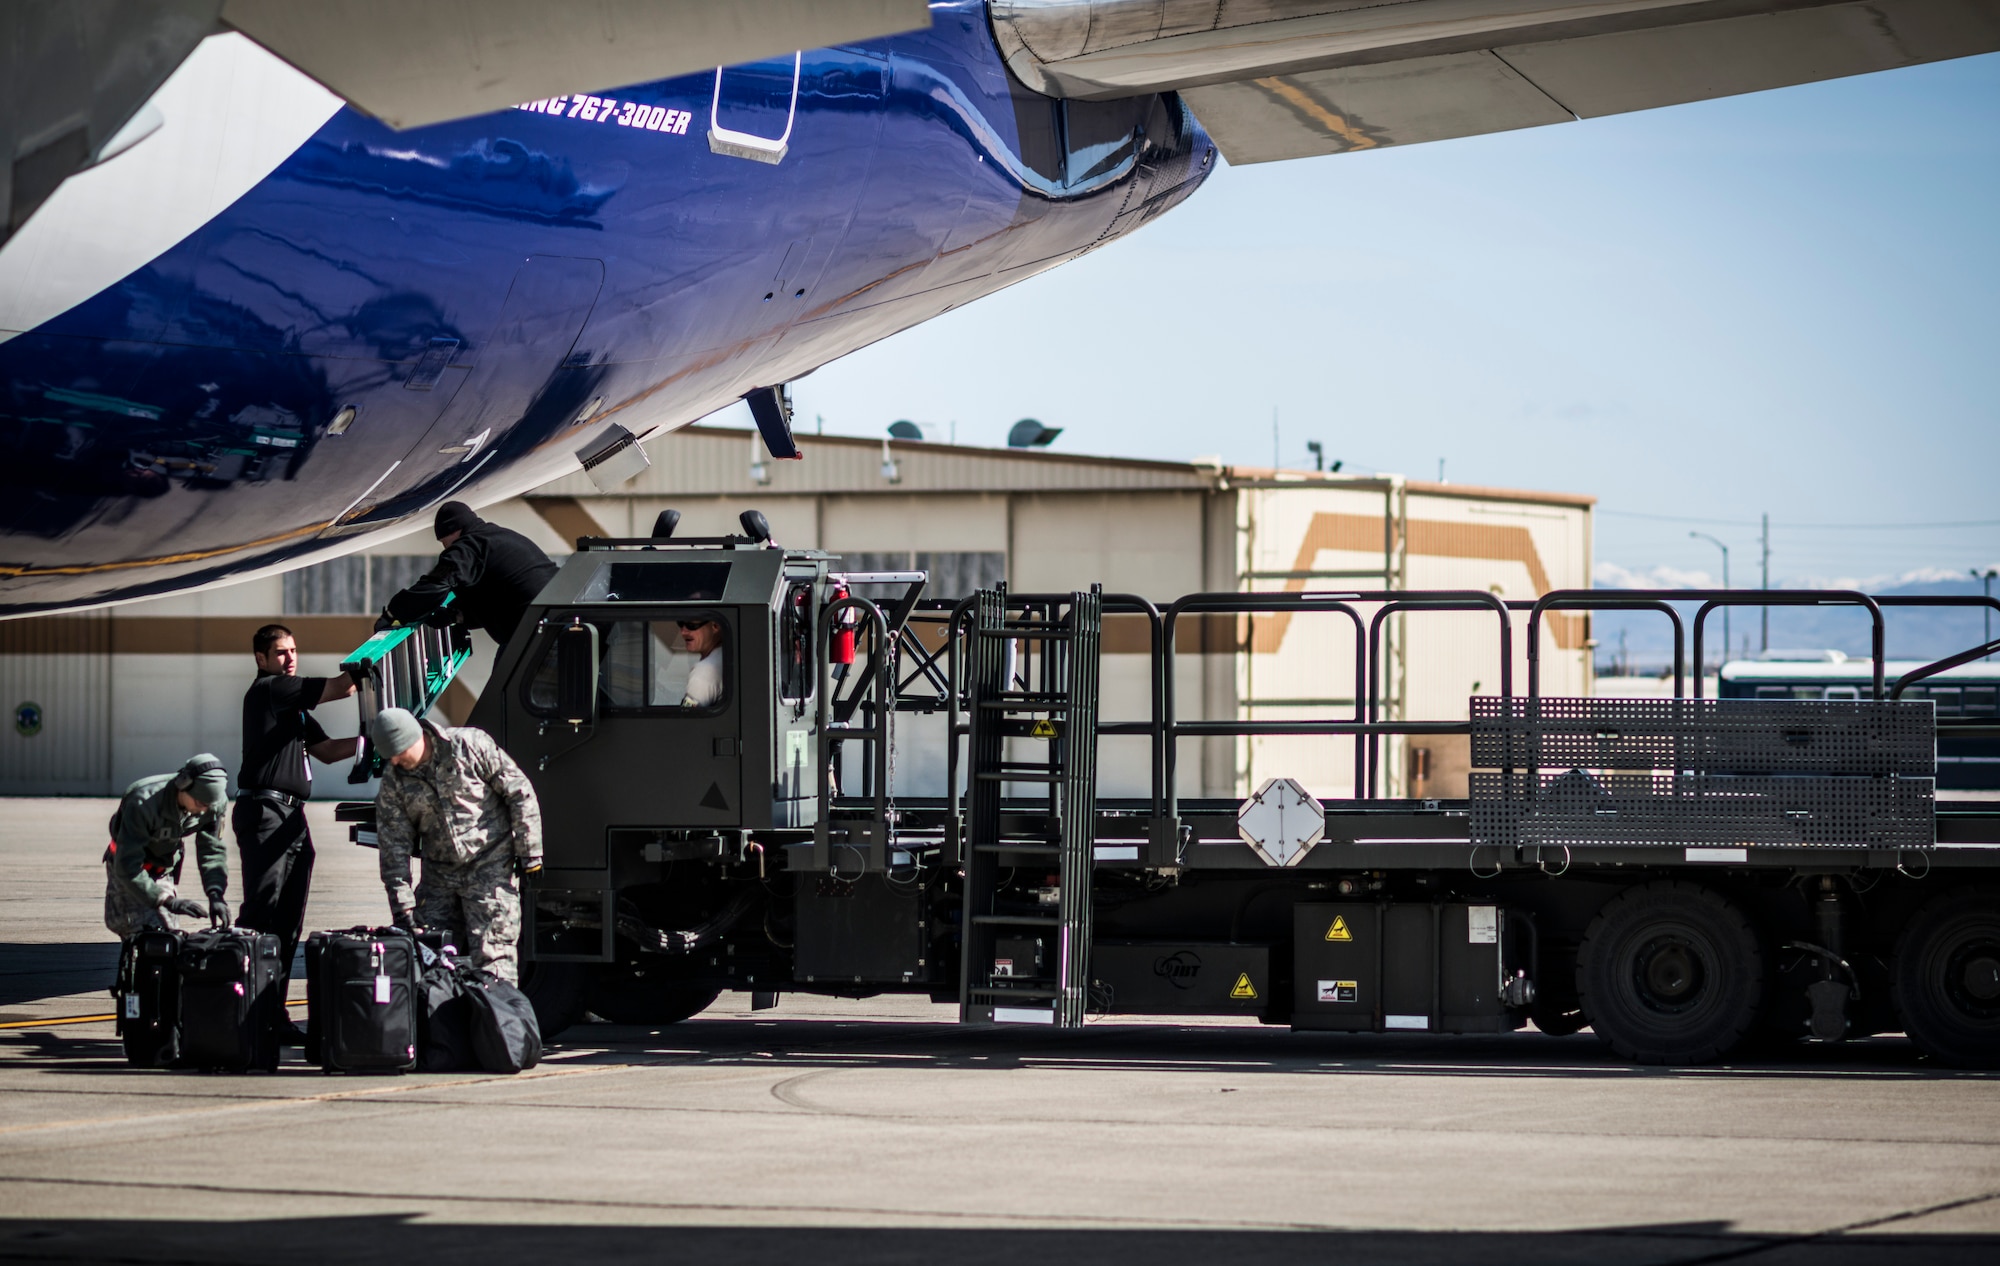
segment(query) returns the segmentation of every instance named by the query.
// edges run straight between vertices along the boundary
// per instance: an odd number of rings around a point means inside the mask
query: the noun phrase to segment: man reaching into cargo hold
[[[110,821],[110,843],[104,856],[106,872],[105,922],[108,929],[123,938],[150,929],[173,929],[172,915],[210,919],[218,925],[229,924],[226,851],[220,835],[220,813],[228,805],[227,774],[221,762],[205,752],[190,759],[178,772],[141,778],[128,787]],[[197,863],[206,901],[179,895],[177,888],[184,858],[183,839],[195,835]]]
[[[557,570],[557,565],[526,536],[482,519],[464,503],[451,501],[438,508],[433,528],[443,550],[436,566],[418,581],[389,599],[376,629],[450,617],[487,632],[504,649],[529,605]]]
[[[379,713],[371,725],[371,741],[387,763],[376,799],[380,871],[396,926],[444,931],[474,966],[514,983],[517,979],[517,946],[521,925],[518,877],[539,871],[543,862],[538,801],[524,773],[488,734],[475,728],[438,728],[397,707]],[[423,859],[421,878],[412,892],[409,862],[413,853]]]

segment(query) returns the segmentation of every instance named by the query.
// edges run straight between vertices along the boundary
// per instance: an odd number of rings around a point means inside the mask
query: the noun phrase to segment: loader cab
[[[679,540],[583,540],[526,616],[531,635],[516,639],[481,697],[474,720],[491,728],[534,783],[543,813],[546,864],[550,872],[624,872],[684,857],[740,851],[748,831],[811,826],[819,792],[813,770],[814,625],[830,558],[819,551],[782,549],[749,536]]]

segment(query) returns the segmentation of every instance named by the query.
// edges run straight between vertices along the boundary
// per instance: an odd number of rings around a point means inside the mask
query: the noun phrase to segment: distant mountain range
[[[1884,608],[1887,655],[1892,659],[1935,660],[1984,642],[1985,623],[1980,608],[1890,608]],[[1775,650],[1838,650],[1856,658],[1870,654],[1870,620],[1863,609],[1849,606],[1769,607],[1770,647]],[[1599,612],[1592,615],[1598,672],[1612,672],[1622,652],[1634,673],[1662,670],[1671,660],[1671,626],[1663,615],[1645,612]],[[1730,658],[1743,657],[1746,641],[1749,655],[1754,657],[1762,645],[1760,609],[1748,606],[1732,610]],[[1979,597],[1983,587],[1969,579],[1958,581],[1926,581],[1867,591],[1877,595],[1939,594]],[[1719,647],[1722,630],[1721,611],[1710,615],[1704,631],[1708,647]],[[1690,602],[1682,610],[1692,636],[1692,617],[1699,604]],[[1993,634],[2000,638],[2000,612],[1994,612]],[[1714,649],[1704,652],[1712,665],[1717,657]]]

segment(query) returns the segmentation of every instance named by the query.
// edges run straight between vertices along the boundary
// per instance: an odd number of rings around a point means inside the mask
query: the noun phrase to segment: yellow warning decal
[[[1337,915],[1326,933],[1324,939],[1329,942],[1351,942],[1353,937],[1343,917]]]
[[[1056,728],[1048,718],[1039,718],[1032,725],[1029,732],[1029,737],[1039,739],[1051,739],[1057,736]]]
[[[1239,977],[1232,988],[1229,996],[1233,999],[1256,999],[1258,995],[1253,983],[1246,973],[1239,973]]]

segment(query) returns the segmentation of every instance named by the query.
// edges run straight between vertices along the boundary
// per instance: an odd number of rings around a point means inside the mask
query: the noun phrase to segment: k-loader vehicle
[[[582,539],[499,657],[468,721],[494,734],[534,781],[544,816],[546,867],[524,893],[523,978],[549,1036],[591,1013],[619,1024],[673,1024],[735,989],[766,1006],[785,990],[854,997],[901,991],[956,1005],[963,1022],[1079,1027],[1089,1015],[1232,1016],[1309,1031],[1459,1033],[1592,1030],[1621,1057],[1644,1062],[1711,1062],[1747,1046],[1903,1032],[1939,1062],[2000,1065],[2000,805],[1936,800],[1937,738],[2000,735],[2000,717],[1936,717],[1933,702],[1899,698],[1914,683],[1998,649],[1993,643],[1885,681],[1882,607],[1917,600],[1839,591],[1556,591],[1528,604],[1476,591],[1196,593],[1162,607],[1134,594],[983,591],[961,601],[925,600],[923,573],[842,573],[837,556],[775,545],[760,514],[747,512],[743,536],[675,539],[668,514],[649,539]],[[1718,606],[1838,603],[1859,606],[1874,624],[1874,679],[1860,699],[1715,699],[1686,694],[1683,603],[1693,601],[1692,660],[1701,665],[1705,617]],[[1176,702],[1177,656],[1235,650],[1249,621],[1288,613],[1352,630],[1354,690],[1341,716],[1274,720],[1184,718]],[[1539,691],[1539,637],[1551,611],[1654,609],[1675,626],[1675,695],[1661,698],[1549,697]],[[1440,611],[1490,613],[1498,650],[1497,693],[1473,695],[1464,720],[1384,719],[1383,624]],[[1276,777],[1241,799],[1182,797],[1176,773],[1184,743],[1276,733],[1352,746],[1355,796],[1331,799]],[[349,660],[368,674],[361,709],[430,706],[467,654],[462,630],[416,627],[379,632]],[[1472,763],[1467,800],[1380,796],[1386,738],[1467,735]],[[1134,720],[1099,717],[1105,630],[1146,653],[1149,708]],[[1099,794],[1099,745],[1111,737],[1149,750],[1147,795]],[[945,770],[941,794],[903,794],[896,765],[913,763],[914,743]],[[342,806],[359,842],[372,840],[372,805]],[[1525,638],[1525,690],[1514,679],[1516,638]],[[380,769],[364,749],[353,776]]]

